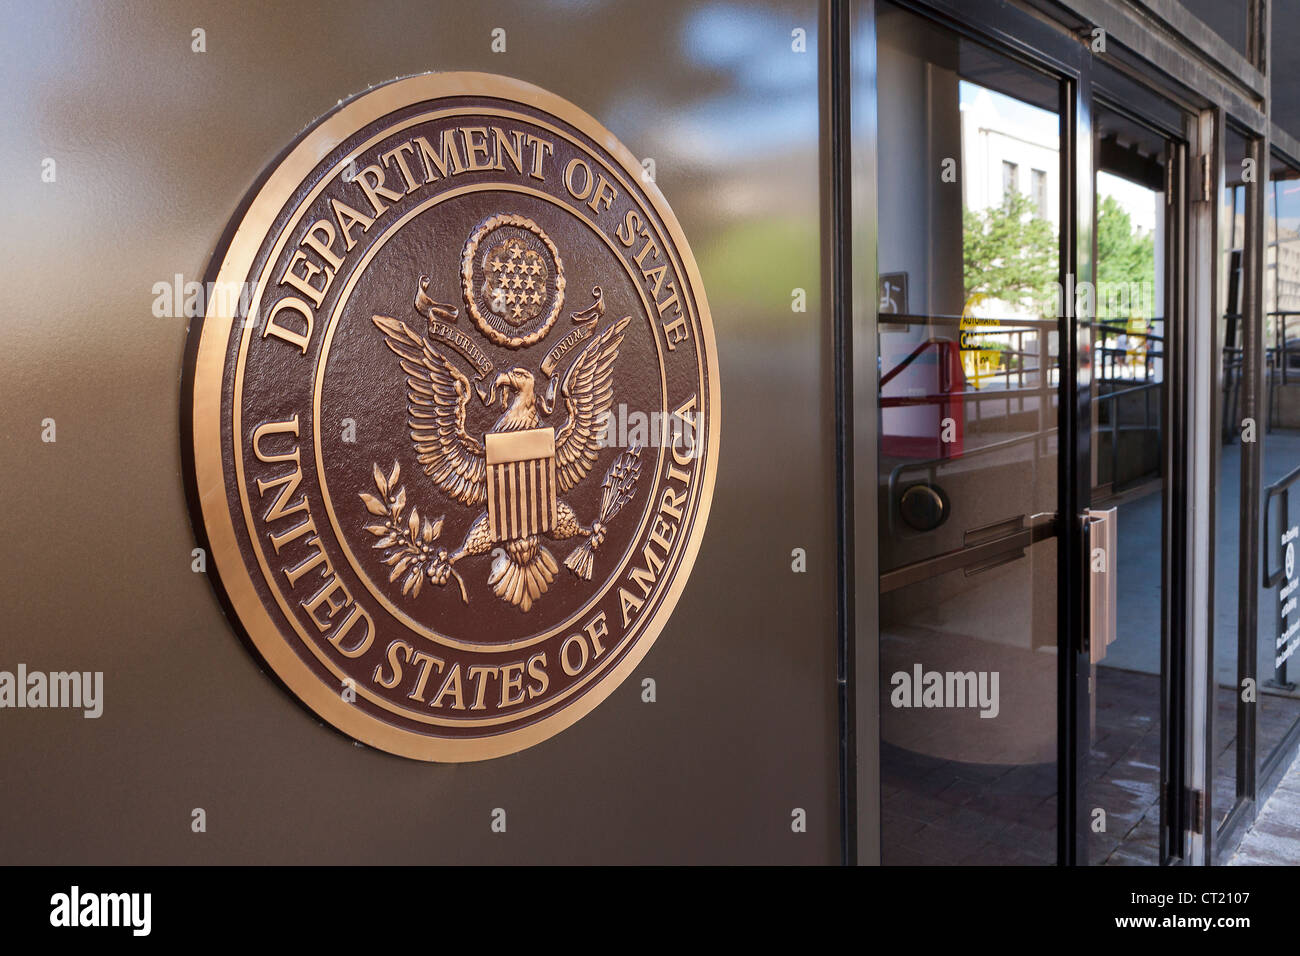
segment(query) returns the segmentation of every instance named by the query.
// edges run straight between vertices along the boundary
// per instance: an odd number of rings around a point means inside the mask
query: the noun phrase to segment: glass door
[[[1167,864],[1196,853],[1190,822],[1204,816],[1204,767],[1186,730],[1209,657],[1189,580],[1204,580],[1190,518],[1205,502],[1211,480],[1201,452],[1211,414],[1189,387],[1212,372],[1210,331],[1193,323],[1192,240],[1191,149],[1204,149],[1201,107],[1157,92],[1139,72],[1095,59],[1072,38],[1008,6],[986,7],[977,23],[931,13],[926,3],[874,2],[877,376],[876,510],[879,569],[881,862],[885,864]]]
[[[1064,81],[901,7],[881,3],[876,18],[878,97],[879,463],[882,864],[1052,864],[1061,856],[1061,632],[1058,600],[1061,554],[1062,394],[1074,372],[1062,376],[1064,253],[1070,211]]]
[[[1093,865],[1158,865],[1167,859],[1169,843],[1161,824],[1170,821],[1162,797],[1177,766],[1166,745],[1172,726],[1165,713],[1177,696],[1173,673],[1181,660],[1170,640],[1167,540],[1178,523],[1171,523],[1171,460],[1177,450],[1170,442],[1171,381],[1174,364],[1171,277],[1177,266],[1180,219],[1173,181],[1178,149],[1168,138],[1121,108],[1098,103],[1094,111],[1095,295],[1090,325],[1092,348],[1092,466],[1091,513],[1097,534],[1092,542],[1093,614],[1088,662],[1090,697],[1085,738],[1088,744],[1081,800],[1087,819],[1087,859]]]

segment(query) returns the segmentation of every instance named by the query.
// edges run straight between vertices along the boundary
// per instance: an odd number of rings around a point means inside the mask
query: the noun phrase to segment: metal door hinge
[[[1208,202],[1212,201],[1214,193],[1211,166],[1211,158],[1208,153],[1200,155],[1199,159],[1201,171],[1201,201]]]
[[[1202,790],[1185,790],[1187,814],[1186,818],[1189,831],[1194,834],[1199,834],[1203,832],[1204,801],[1204,794]]]

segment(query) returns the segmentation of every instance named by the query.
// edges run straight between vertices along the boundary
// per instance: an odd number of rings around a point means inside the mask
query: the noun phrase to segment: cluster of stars
[[[530,305],[541,305],[545,285],[545,266],[537,253],[526,249],[515,240],[495,249],[488,263],[493,273],[497,274],[497,283],[492,297],[505,305],[516,319],[522,317],[524,308]],[[503,259],[501,254],[504,250],[507,254]]]

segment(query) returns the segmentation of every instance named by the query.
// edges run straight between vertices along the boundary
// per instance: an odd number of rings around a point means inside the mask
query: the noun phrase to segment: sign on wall
[[[462,762],[511,753],[546,739],[584,716],[637,666],[665,625],[691,571],[708,515],[718,455],[719,380],[712,326],[698,272],[680,225],[635,158],[596,121],[562,99],[522,82],[485,74],[447,73],[402,79],[350,100],[311,128],[269,173],[231,229],[214,265],[216,290],[190,338],[188,444],[197,527],[211,549],[223,598],[255,650],[288,689],[325,720],[366,744],[418,759]]]

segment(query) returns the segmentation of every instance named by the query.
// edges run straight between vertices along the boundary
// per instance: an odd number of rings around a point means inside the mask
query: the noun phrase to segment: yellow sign
[[[965,374],[968,382],[976,389],[980,388],[984,379],[994,376],[1001,353],[996,349],[982,349],[979,344],[980,327],[997,326],[1001,323],[996,319],[981,319],[973,314],[972,309],[983,303],[989,297],[983,293],[975,293],[966,299],[959,325],[960,346]]]

